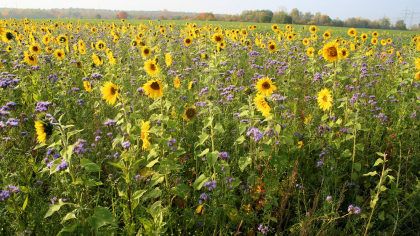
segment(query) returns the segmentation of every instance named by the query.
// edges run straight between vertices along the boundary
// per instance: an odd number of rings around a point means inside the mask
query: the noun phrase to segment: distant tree
[[[406,29],[406,25],[404,21],[405,20],[400,19],[402,20],[397,20],[394,28],[398,30],[406,30],[407,28]]]
[[[101,19],[102,18],[100,14],[96,14],[95,17],[95,19]]]
[[[390,18],[386,17],[382,17],[384,18],[379,19],[380,24],[382,29],[390,29],[391,27],[391,25]]]
[[[281,12],[276,12],[273,17],[271,22],[274,23],[287,24],[291,24],[292,22],[292,18],[288,13],[284,11],[279,11]]]
[[[120,13],[119,11],[118,18],[121,19],[127,19],[128,17],[128,16],[127,12],[123,11],[121,11]]]

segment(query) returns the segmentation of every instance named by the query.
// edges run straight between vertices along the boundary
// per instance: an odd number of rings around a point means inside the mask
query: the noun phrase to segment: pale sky
[[[122,10],[159,10],[166,9],[169,11],[200,12],[210,12],[222,14],[239,14],[244,10],[261,10],[268,9],[274,12],[283,6],[290,12],[293,8],[297,8],[304,13],[309,11],[313,14],[317,12],[326,13],[334,20],[337,16],[342,20],[352,17],[358,17],[367,18],[372,20],[381,18],[385,16],[389,17],[393,23],[398,19],[405,19],[407,25],[411,22],[417,25],[420,21],[420,0],[348,0],[346,1],[340,0],[270,0],[172,0],[132,1],[134,0],[39,0],[2,0],[0,4],[0,8],[4,7],[11,8],[34,8],[39,9],[62,8],[86,8],[99,9]]]

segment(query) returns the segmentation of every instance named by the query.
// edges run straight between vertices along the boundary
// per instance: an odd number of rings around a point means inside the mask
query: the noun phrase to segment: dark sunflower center
[[[65,43],[66,41],[67,40],[63,37],[59,39],[61,40],[60,41],[61,43]]]
[[[342,56],[346,56],[346,54],[347,56],[346,51],[343,50],[342,52]]]
[[[186,39],[185,43],[186,42],[188,44],[192,41],[190,39]]]
[[[268,82],[264,82],[262,85],[263,88],[265,89],[269,89],[270,88],[270,84]]]
[[[147,49],[145,49],[144,52],[145,54],[149,54],[149,50]]]
[[[30,61],[34,61],[34,57],[32,56],[30,56],[28,57]]]
[[[337,56],[337,49],[334,47],[332,47],[328,49],[328,51],[329,55],[333,57]]]
[[[188,110],[187,108],[186,115],[186,116],[190,119],[194,118],[196,113],[195,109],[191,108],[189,108]]]
[[[61,57],[62,55],[59,51],[57,54],[58,57]]]
[[[270,50],[274,50],[275,48],[275,46],[274,45],[270,45],[269,48]]]
[[[111,95],[115,95],[117,93],[117,89],[113,87],[111,87],[110,91]]]
[[[98,45],[98,46],[101,50],[104,46],[102,43]]]
[[[328,102],[328,97],[327,96],[323,96],[322,100],[325,102]]]
[[[218,42],[222,40],[220,36],[216,36],[215,39],[216,42]]]
[[[154,71],[155,69],[156,71],[156,67],[154,63],[150,64],[150,70]]]
[[[48,136],[51,135],[52,135],[53,131],[53,125],[50,123],[42,125],[44,126],[44,131]]]
[[[7,32],[6,34],[6,38],[9,40],[13,39],[13,34],[11,32]]]
[[[159,90],[160,88],[160,86],[158,82],[154,82],[149,86],[154,90]]]

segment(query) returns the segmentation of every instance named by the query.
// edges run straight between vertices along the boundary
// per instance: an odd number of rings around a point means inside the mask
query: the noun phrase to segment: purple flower
[[[332,196],[327,196],[326,200],[329,201],[332,199]]]
[[[351,214],[360,214],[361,212],[361,211],[360,207],[351,205],[348,207],[348,212]]]
[[[128,149],[131,145],[130,141],[124,141],[126,142],[122,142],[121,144],[124,149]]]

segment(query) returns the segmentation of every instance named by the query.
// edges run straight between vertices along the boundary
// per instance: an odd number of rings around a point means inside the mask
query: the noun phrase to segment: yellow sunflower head
[[[338,60],[339,56],[338,55],[338,43],[334,42],[331,42],[327,44],[323,47],[323,55],[324,59],[330,62],[334,62],[334,61]]]
[[[276,90],[277,88],[271,80],[268,77],[257,80],[256,88],[259,94],[267,96],[271,96],[271,95],[275,89]]]
[[[101,88],[101,90],[102,98],[106,100],[108,104],[109,104],[113,105],[119,97],[119,93],[118,86],[114,84],[111,82],[105,82]]]
[[[191,121],[196,117],[197,113],[196,109],[193,107],[189,108],[188,108],[184,111],[183,118],[184,120]]]
[[[329,110],[332,106],[332,100],[333,102],[332,96],[330,92],[327,88],[325,88],[318,93],[318,97],[317,98],[318,104],[320,108],[321,109],[325,111],[325,110]]]
[[[146,70],[147,74],[149,74],[151,76],[157,76],[159,72],[159,69],[157,64],[155,60],[150,60],[150,59],[146,61],[144,65],[144,69]]]
[[[56,49],[54,52],[55,57],[60,60],[64,59],[65,58],[65,54],[64,50],[60,49]]]
[[[142,88],[143,88],[145,94],[152,98],[159,98],[163,96],[164,95],[163,90],[163,84],[157,79],[153,79],[144,84]]]
[[[142,55],[143,57],[147,57],[151,55],[152,50],[146,46],[142,47]]]
[[[269,117],[270,115],[271,108],[269,104],[264,95],[260,94],[258,94],[254,99],[254,104],[257,106],[257,110],[261,112],[264,117]]]
[[[83,84],[86,91],[91,92],[92,91],[92,87],[90,82],[88,81],[83,81]]]
[[[175,88],[179,88],[181,84],[180,80],[177,76],[174,80],[174,86]]]

